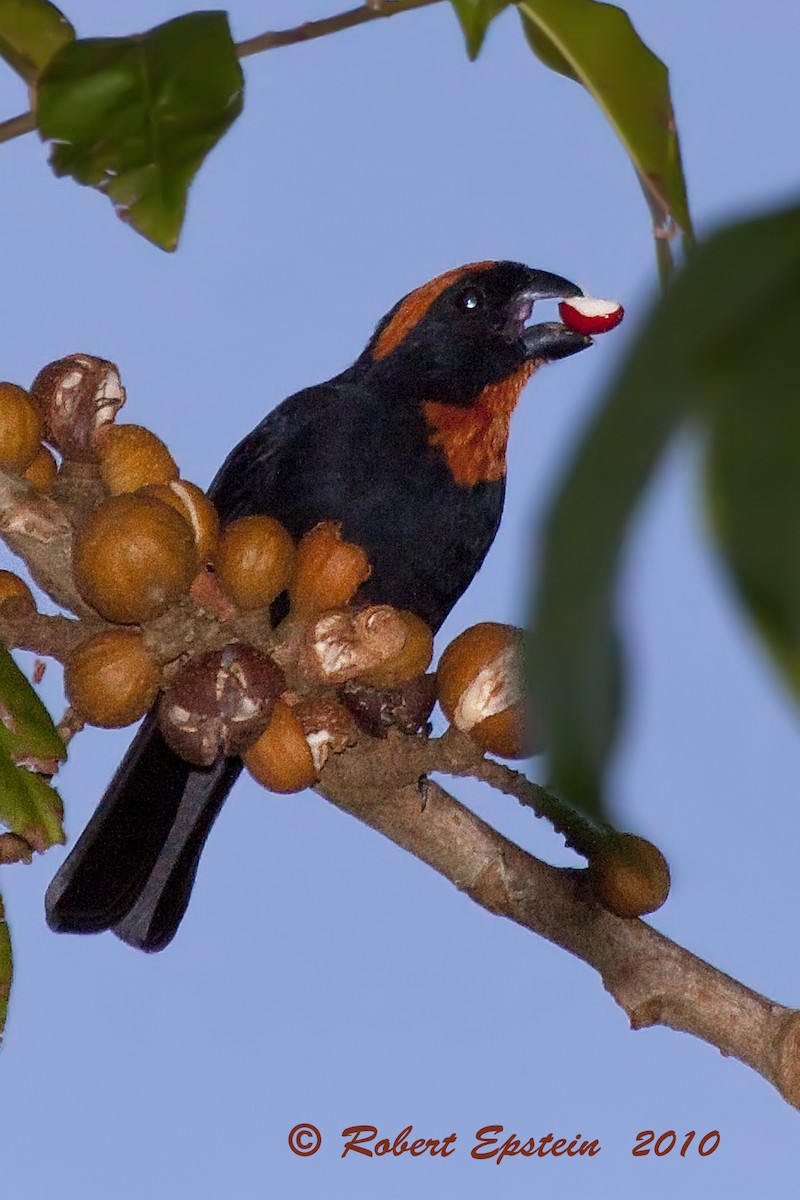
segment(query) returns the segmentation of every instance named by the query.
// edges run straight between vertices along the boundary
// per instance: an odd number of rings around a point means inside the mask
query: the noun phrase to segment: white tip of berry
[[[590,296],[571,297],[566,303],[570,308],[587,317],[608,317],[614,314],[622,307],[619,302]]]

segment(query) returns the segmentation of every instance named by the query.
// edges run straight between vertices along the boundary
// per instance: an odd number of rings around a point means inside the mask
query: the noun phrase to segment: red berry
[[[568,328],[585,335],[604,333],[615,327],[622,321],[624,314],[624,307],[617,302],[593,297],[582,296],[559,302],[559,311],[562,321]]]

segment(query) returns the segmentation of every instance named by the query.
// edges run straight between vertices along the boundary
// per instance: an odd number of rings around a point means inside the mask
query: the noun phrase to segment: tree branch
[[[298,44],[379,19],[387,18],[396,14],[430,6],[443,0],[373,0],[360,7],[284,30],[267,31],[236,44],[237,56],[242,58],[285,46]],[[0,144],[35,131],[35,118],[32,110],[0,122]]]
[[[441,2],[441,0],[381,0],[377,3],[368,4],[325,18],[304,23],[294,28],[280,31],[268,31],[236,44],[237,54],[241,58],[264,51],[312,40],[375,20],[392,16],[397,13],[410,11]]]
[[[424,808],[418,786],[385,787],[372,776],[372,787],[353,787],[352,766],[361,748],[330,759],[316,790],[327,799],[432,867],[489,912],[502,915],[568,951],[598,971],[607,990],[628,1016],[632,1029],[661,1025],[691,1034],[748,1065],[774,1085],[787,1102],[800,1108],[800,1012],[774,1003],[711,966],[640,920],[619,919],[602,908],[590,893],[584,870],[553,867],[536,859],[493,829],[434,782],[426,783]]]

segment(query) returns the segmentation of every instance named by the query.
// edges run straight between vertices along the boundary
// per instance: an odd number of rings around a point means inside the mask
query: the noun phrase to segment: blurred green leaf
[[[529,654],[531,689],[550,755],[552,787],[578,809],[605,820],[602,776],[618,730],[622,679],[613,610],[620,555],[629,522],[659,460],[673,435],[693,415],[710,423],[715,503],[724,545],[756,616],[764,626],[765,587],[773,610],[781,592],[785,623],[800,586],[797,582],[800,523],[797,506],[783,523],[777,513],[800,501],[791,472],[800,473],[800,431],[796,430],[797,386],[791,383],[792,323],[800,320],[796,307],[800,253],[800,209],[794,209],[728,227],[702,243],[651,314],[619,376],[587,432],[550,511],[544,534],[542,567]],[[759,420],[771,423],[777,408],[785,410],[782,430],[790,446],[778,457],[780,434],[754,436]],[[770,536],[771,553],[756,554],[754,544],[773,519],[783,530]],[[767,500],[753,495],[773,471],[783,475],[783,483],[769,490]],[[791,572],[772,561],[776,548],[793,562]],[[797,639],[798,609],[794,609],[794,635]],[[743,519],[747,532],[732,529]],[[782,576],[792,574],[791,588]]]
[[[471,60],[476,59],[482,47],[488,27],[497,15],[510,5],[511,0],[451,0],[461,26],[465,38],[468,55]]]
[[[633,164],[647,198],[657,231],[670,232],[673,220],[690,242],[693,236],[678,136],[670,94],[667,68],[640,39],[627,13],[622,8],[594,0],[517,0],[523,26],[531,48],[548,67],[582,84],[590,92],[621,140]]]
[[[0,0],[0,56],[28,83],[35,81],[40,72],[57,50],[75,37],[75,30],[65,16],[47,0]]]
[[[752,619],[795,696],[800,701],[800,397],[798,393],[796,341],[800,322],[800,218],[797,214],[794,253],[786,243],[787,263],[794,261],[794,277],[778,286],[744,329],[713,349],[713,361],[706,363],[720,402],[713,413],[706,462],[706,477],[713,531]]]
[[[8,651],[0,645],[0,747],[16,761],[60,761],[66,758],[66,751],[49,714],[33,688]]]
[[[62,824],[63,806],[60,796],[43,777],[23,767],[16,766],[6,751],[0,748],[0,822],[23,838],[36,850],[43,852],[53,845],[64,843],[66,839]]]
[[[7,1015],[9,998],[13,975],[13,957],[9,926],[6,920],[3,902],[0,895],[0,1047],[2,1044]]]
[[[50,775],[66,756],[66,750],[47,711],[7,650],[0,646],[0,822],[27,840],[35,849],[42,851],[65,840],[62,824],[63,809],[59,795],[37,771]]]
[[[175,250],[184,218],[189,186],[207,154],[225,133],[243,108],[243,77],[224,12],[199,12],[182,16],[135,37],[76,40],[58,52],[43,73],[38,86],[37,125],[42,137],[53,142],[50,161],[56,175],[68,175],[107,194],[120,217],[161,248]]]

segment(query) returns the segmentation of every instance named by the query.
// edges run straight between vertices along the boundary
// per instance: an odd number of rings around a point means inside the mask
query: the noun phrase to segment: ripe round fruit
[[[172,508],[151,497],[126,494],[109,498],[88,516],[76,534],[73,547],[73,575],[79,594],[108,621],[124,624],[148,621],[162,614],[187,591],[197,570],[197,555],[191,531],[186,521]]]
[[[611,834],[606,837],[589,860],[588,877],[596,896],[604,907],[619,917],[635,918],[657,910],[666,901],[670,888],[670,871],[664,856],[654,844],[634,834]]]
[[[0,382],[0,464],[18,473],[24,472],[32,462],[38,451],[42,429],[41,420],[23,388],[11,383]]]
[[[220,520],[215,506],[205,493],[196,485],[185,480],[176,479],[169,482],[147,485],[141,492],[170,505],[189,523],[193,533],[200,564],[204,565],[212,559],[219,540]]]
[[[58,464],[52,452],[45,446],[41,444],[33,460],[24,473],[24,478],[38,490],[45,492],[49,491],[55,481],[58,471]]]
[[[295,561],[295,546],[290,534],[277,520],[267,516],[250,516],[235,520],[222,531],[213,562],[216,575],[222,589],[239,608],[249,610],[267,606],[288,586],[293,574]]]
[[[21,598],[28,601],[31,609],[35,609],[35,600],[27,584],[18,576],[14,573],[6,570],[0,570],[0,607],[8,598]]]
[[[300,723],[286,703],[278,699],[275,704],[269,725],[259,739],[242,754],[247,771],[263,786],[276,793],[291,793],[300,791],[316,782],[317,774],[311,750]]]
[[[148,484],[166,483],[179,477],[178,468],[165,444],[146,428],[133,424],[121,425],[107,424],[102,426],[94,438],[94,445],[98,454],[101,479],[110,492],[114,495],[132,492]]]
[[[611,301],[593,297],[583,296],[560,301],[559,312],[564,324],[573,331],[588,335],[604,333],[616,327],[624,318],[624,307],[616,301]]]
[[[362,682],[372,687],[381,688],[394,688],[424,673],[430,664],[433,654],[433,634],[427,624],[415,614],[401,609],[398,614],[402,618],[407,634],[406,642],[398,654],[385,660],[372,670],[358,677]]]
[[[158,693],[160,673],[156,662],[139,633],[131,630],[112,630],[99,633],[80,643],[69,656],[65,665],[64,688],[69,702],[88,723],[104,728],[123,727],[137,720],[150,709]]]
[[[296,568],[290,592],[292,611],[295,616],[305,619],[327,610],[346,606],[371,573],[371,568],[365,551],[358,545],[343,541],[340,524],[330,521],[320,523],[303,536],[298,546]]]
[[[521,631],[512,626],[491,622],[484,622],[467,629],[448,646],[441,657],[437,672],[440,705],[451,723],[471,736],[482,749],[505,758],[524,757],[534,752],[523,701],[521,654]]]

